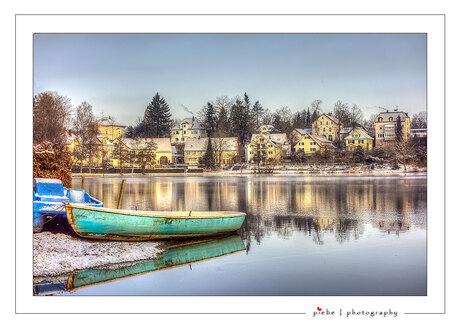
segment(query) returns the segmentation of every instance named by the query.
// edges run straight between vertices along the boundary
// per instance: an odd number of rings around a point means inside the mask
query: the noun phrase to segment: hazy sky
[[[70,98],[75,107],[84,100],[93,105],[94,115],[111,115],[118,121],[127,125],[133,125],[137,117],[143,116],[146,107],[156,92],[165,98],[171,109],[173,117],[182,118],[189,116],[178,104],[183,104],[196,114],[209,101],[213,101],[218,96],[226,95],[231,98],[247,92],[252,102],[259,100],[263,106],[273,111],[286,105],[294,112],[305,109],[316,99],[323,99],[323,111],[331,111],[335,102],[340,100],[351,105],[355,103],[361,108],[366,116],[380,111],[376,106],[392,109],[396,106],[400,109],[412,113],[426,110],[426,36],[422,34],[34,34],[34,92],[55,91]]]

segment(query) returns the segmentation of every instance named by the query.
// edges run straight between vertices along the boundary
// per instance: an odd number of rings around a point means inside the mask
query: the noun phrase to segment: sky
[[[168,102],[173,117],[179,119],[191,116],[179,105],[182,104],[195,114],[208,102],[213,102],[218,96],[241,97],[247,93],[252,103],[258,100],[264,108],[269,108],[272,112],[284,106],[288,106],[293,113],[308,108],[315,99],[323,100],[322,112],[332,112],[334,103],[339,100],[350,105],[357,104],[362,110],[365,117],[381,111],[379,107],[391,110],[397,108],[410,114],[426,110],[426,34],[34,34],[34,94],[46,91],[55,91],[70,98],[74,108],[84,101],[91,103],[95,116],[109,115],[124,125],[134,125],[137,118],[142,117],[147,106],[157,92]]]

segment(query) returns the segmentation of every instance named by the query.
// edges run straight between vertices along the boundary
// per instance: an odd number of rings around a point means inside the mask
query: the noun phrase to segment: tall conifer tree
[[[171,124],[171,115],[169,107],[167,103],[164,98],[160,97],[159,93],[156,93],[149,105],[148,105],[144,114],[143,125],[144,130],[143,133],[144,137],[154,137],[152,138],[166,137],[170,134]]]

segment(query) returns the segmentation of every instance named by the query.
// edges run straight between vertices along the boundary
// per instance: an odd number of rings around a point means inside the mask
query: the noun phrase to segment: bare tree
[[[82,171],[83,159],[88,160],[89,171],[91,172],[91,167],[93,162],[93,158],[97,155],[100,147],[100,142],[97,138],[98,132],[97,123],[93,114],[92,106],[86,102],[82,102],[77,108],[74,120],[73,121],[73,130],[76,136],[79,141],[80,145],[75,155],[80,159],[80,171]]]
[[[125,145],[123,141],[123,138],[119,138],[114,141],[115,145],[115,148],[113,154],[113,158],[117,160],[118,160],[119,164],[120,174],[121,176],[123,174],[123,170],[125,167],[128,162],[129,164],[130,158],[130,154]]]
[[[49,141],[53,143],[63,143],[66,137],[66,132],[69,127],[69,120],[71,113],[71,106],[70,99],[55,92],[47,91],[34,96],[33,103],[33,142],[37,144],[45,141]]]
[[[352,127],[354,127],[362,123],[363,114],[362,113],[361,109],[355,104],[353,104],[349,113],[350,123]]]
[[[339,123],[347,127],[351,120],[350,119],[350,113],[348,104],[341,102],[343,101],[338,100],[334,105],[334,117],[338,119]]]
[[[414,114],[413,115],[411,119],[411,128],[414,129],[422,129],[427,128],[426,113],[425,111],[422,111]]]
[[[404,170],[407,170],[407,166],[406,168],[408,162],[415,154],[416,149],[416,145],[413,140],[409,139],[400,138],[395,140],[392,146],[392,150],[394,158],[394,160],[398,162],[404,166]]]

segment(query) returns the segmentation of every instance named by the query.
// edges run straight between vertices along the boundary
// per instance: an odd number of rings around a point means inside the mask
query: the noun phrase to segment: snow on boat
[[[193,238],[224,234],[238,230],[244,221],[246,214],[241,212],[221,211],[211,211],[207,212],[197,211],[180,211],[176,212],[160,211],[145,211],[123,210],[103,208],[97,208],[74,204],[66,204],[65,208],[68,222],[76,234],[85,238],[106,239],[128,241],[138,241],[154,239],[181,238]]]
[[[93,207],[103,207],[103,203],[90,196],[84,189],[70,189],[64,188],[60,179],[34,178],[33,181],[33,232],[41,232],[45,223],[55,218],[66,218],[64,203],[80,204]]]

